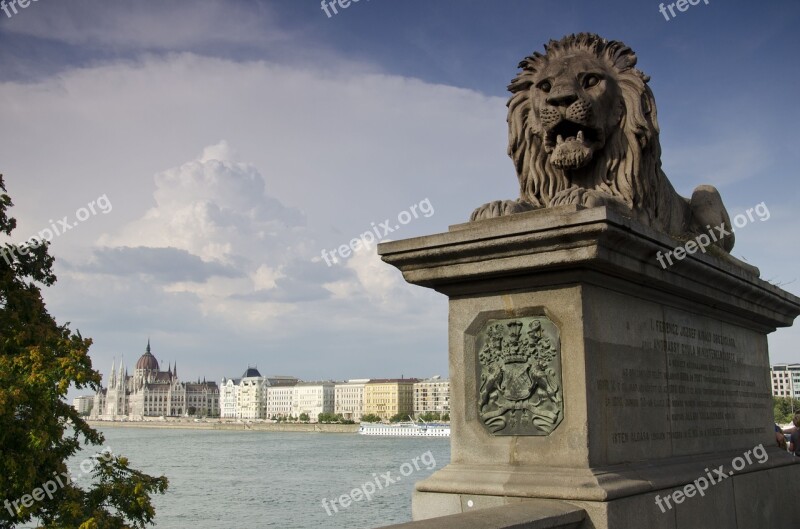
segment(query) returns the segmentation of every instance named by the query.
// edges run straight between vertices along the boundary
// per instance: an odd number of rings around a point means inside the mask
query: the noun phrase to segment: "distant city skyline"
[[[337,415],[346,420],[359,421],[366,416],[378,416],[385,420],[405,415],[449,414],[450,381],[437,376],[425,379],[411,378],[388,379],[376,378],[364,379],[305,381],[290,375],[262,375],[257,368],[247,367],[239,378],[224,377],[218,382],[204,378],[195,383],[181,380],[173,363],[165,371],[154,356],[149,339],[145,352],[139,357],[131,371],[121,361],[118,367],[113,362],[105,384],[94,395],[73,396],[73,405],[78,411],[98,420],[150,420],[154,418],[195,416],[224,419],[269,420],[308,417],[313,423],[325,416]]]
[[[340,379],[331,378],[305,379],[301,377],[296,377],[301,381],[305,382],[310,381],[322,381],[343,382],[349,380],[357,379],[360,377],[348,377]],[[218,376],[211,376],[199,374],[192,379],[197,378],[218,381],[236,377],[229,373]],[[447,375],[437,374],[425,374],[425,377],[410,377],[402,373],[393,378],[403,379],[404,378],[417,378],[421,379],[439,377],[446,379]],[[118,358],[112,356],[112,365],[127,367],[123,354]],[[100,373],[103,378],[103,386],[111,374],[100,366],[94,366]],[[261,371],[257,363],[250,363],[240,368],[245,370],[254,369]],[[265,376],[293,376],[291,374],[272,372],[265,372]],[[177,361],[171,361],[167,360],[166,362],[168,369],[177,369]],[[146,342],[145,351],[153,351],[149,337]],[[165,364],[165,358],[159,358],[158,354],[154,352],[153,356],[158,359],[159,365]],[[77,391],[75,394],[88,394],[85,392]],[[386,377],[371,377],[374,378],[388,378]],[[230,370],[235,373],[237,369]]]

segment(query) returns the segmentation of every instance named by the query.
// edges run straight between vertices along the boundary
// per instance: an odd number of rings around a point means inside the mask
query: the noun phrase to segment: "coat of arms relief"
[[[477,337],[479,368],[479,416],[487,429],[494,435],[549,435],[563,419],[563,397],[561,383],[560,338],[558,328],[547,317],[529,317],[503,320],[489,320]]]

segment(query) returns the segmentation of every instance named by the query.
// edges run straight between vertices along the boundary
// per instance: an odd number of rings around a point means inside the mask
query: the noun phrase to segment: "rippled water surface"
[[[129,457],[134,467],[154,475],[166,475],[171,482],[166,496],[155,496],[157,529],[217,529],[221,527],[333,528],[371,528],[411,520],[411,495],[414,483],[450,462],[449,438],[384,438],[362,436],[355,434],[287,433],[124,428],[105,428],[106,444],[114,453]],[[353,502],[350,506],[328,515],[322,503],[323,498],[336,498],[368,483],[375,483],[376,477],[384,488],[377,488],[371,501]],[[396,483],[384,486],[386,471]]]

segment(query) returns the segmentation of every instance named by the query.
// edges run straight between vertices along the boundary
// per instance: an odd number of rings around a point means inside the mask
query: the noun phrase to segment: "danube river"
[[[101,427],[106,439],[106,444],[115,454],[128,456],[133,466],[152,475],[166,475],[171,483],[165,496],[155,496],[157,529],[217,529],[221,527],[332,528],[372,528],[411,520],[411,496],[414,484],[450,462],[449,438],[387,438],[345,434],[186,430]],[[350,495],[343,501],[351,504],[344,509],[341,505],[341,495]],[[71,473],[81,474],[76,463]]]

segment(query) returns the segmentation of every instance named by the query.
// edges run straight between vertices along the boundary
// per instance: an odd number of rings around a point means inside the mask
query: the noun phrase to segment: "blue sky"
[[[392,236],[402,238],[444,231],[487,200],[516,196],[515,176],[505,152],[505,90],[520,60],[550,39],[583,30],[626,42],[639,54],[639,67],[650,76],[659,111],[664,169],[684,197],[700,183],[717,185],[732,215],[764,201],[772,215],[739,231],[734,254],[761,268],[763,277],[798,295],[796,143],[798,67],[796,36],[800,7],[796,2],[701,2],[667,22],[655,1],[529,1],[362,0],[328,18],[317,1],[37,1],[10,18],[0,12],[0,170],[15,201],[19,241],[104,196],[113,209],[92,215],[52,241],[59,283],[45,294],[52,314],[95,339],[91,357],[105,375],[114,357],[132,367],[150,335],[157,358],[178,363],[179,374],[187,378],[237,376],[250,364],[267,373],[292,374],[307,379],[434,375],[447,373],[446,302],[440,295],[404,284],[398,273],[365,251],[329,268],[319,258],[322,249],[331,249],[427,198],[436,213],[415,219]],[[800,332],[784,328],[770,337],[772,362],[800,361],[796,346]]]

